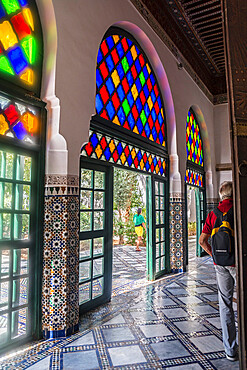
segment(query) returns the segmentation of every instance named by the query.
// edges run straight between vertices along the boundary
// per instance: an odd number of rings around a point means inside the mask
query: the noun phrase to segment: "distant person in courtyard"
[[[143,235],[143,228],[147,229],[146,228],[145,224],[145,220],[141,213],[142,213],[142,209],[140,208],[138,208],[137,213],[134,215],[133,220],[135,227],[135,231],[138,237],[137,240],[136,251],[141,251],[140,247],[140,243],[142,239]]]
[[[234,245],[234,235],[233,202],[232,198],[233,194],[232,185],[232,181],[225,181],[220,186],[219,190],[220,202],[217,208],[216,208],[208,214],[206,221],[199,239],[199,243],[204,250],[213,258],[216,274],[218,289],[220,315],[222,330],[223,342],[227,359],[231,361],[236,361],[238,358],[237,352],[236,331],[234,312],[232,304],[233,300],[234,285],[236,281],[235,254]],[[208,242],[210,235],[212,248]]]

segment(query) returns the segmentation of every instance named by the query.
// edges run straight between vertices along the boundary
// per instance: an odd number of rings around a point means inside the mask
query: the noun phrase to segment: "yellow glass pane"
[[[143,159],[141,159],[140,163],[140,167],[142,171],[145,165]]]
[[[132,159],[134,159],[136,156],[136,152],[134,148],[133,148],[131,152]]]
[[[151,97],[150,95],[147,101],[150,111],[152,110],[153,104]]]
[[[11,22],[5,21],[1,24],[0,25],[0,39],[2,43],[5,50],[9,49],[9,48],[14,46],[18,41],[15,33],[10,23]]]
[[[153,161],[151,154],[148,159],[149,164],[151,165]]]
[[[114,123],[118,125],[121,125],[117,116],[115,116],[113,120]]]
[[[135,84],[134,84],[131,89],[131,90],[134,100],[136,100],[138,96],[138,91]]]
[[[133,130],[133,132],[139,134],[139,132],[136,126],[135,126]]]
[[[6,121],[4,116],[2,115],[0,115],[0,134],[3,135],[4,135],[6,131],[7,131],[9,127],[7,121]]]
[[[120,81],[117,71],[118,70],[114,70],[114,71],[111,76],[112,76],[113,81],[115,86],[115,88],[119,85]]]
[[[100,159],[102,155],[102,150],[100,145],[98,143],[98,145],[95,151],[96,154],[98,159]]]
[[[161,113],[163,120],[164,118],[163,107],[162,109],[161,107]]]
[[[37,131],[39,124],[38,126],[38,121],[37,117],[35,117],[32,113],[28,112],[21,116],[21,121],[24,125],[27,131],[33,133],[34,133]]]
[[[27,69],[26,69],[24,73],[20,76],[21,79],[31,85],[34,83],[34,75],[33,71],[29,68]]]
[[[24,10],[23,8],[23,15],[25,20],[28,24],[32,30],[33,32],[34,30],[34,24],[32,14],[29,8],[25,8]]]
[[[151,70],[147,62],[146,65],[149,75],[151,72]]]
[[[152,134],[151,134],[149,138],[150,140],[154,141]]]
[[[115,44],[119,41],[119,36],[115,35],[113,35],[113,37]]]
[[[123,164],[124,165],[126,161],[126,157],[124,153],[122,153],[120,157],[122,165]]]
[[[130,50],[134,61],[135,61],[136,57],[137,59],[137,54],[135,46],[133,45]]]
[[[112,154],[115,149],[115,145],[113,140],[111,140],[109,144],[109,148],[111,152]]]
[[[155,168],[157,175],[159,172],[159,166],[157,164]]]

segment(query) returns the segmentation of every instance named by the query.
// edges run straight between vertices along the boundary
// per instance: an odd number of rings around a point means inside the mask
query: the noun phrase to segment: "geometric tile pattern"
[[[87,157],[98,159],[112,163],[119,164],[130,168],[164,176],[166,176],[166,159],[150,153],[128,144],[111,137],[99,134],[90,130],[90,135],[89,142],[82,147],[81,152],[81,156],[89,156]]]
[[[159,144],[165,147],[165,124],[164,109],[157,82],[149,62],[137,43],[122,35],[115,32],[104,39],[101,44],[98,52],[96,74],[96,93],[95,106],[97,114],[106,119],[133,132]]]
[[[187,159],[190,161],[203,167],[203,158],[202,141],[199,126],[194,116],[193,112],[190,109],[187,116],[186,138]]]
[[[180,272],[184,271],[184,243],[185,237],[184,239],[183,210],[183,206],[184,202],[182,200],[181,196],[176,196],[178,197],[173,196],[170,200],[169,206],[170,206],[169,228],[170,236],[170,264],[171,272]]]
[[[200,173],[194,170],[190,169],[186,169],[185,181],[188,185],[189,184],[197,186],[202,187],[204,186],[203,181],[203,175]]]
[[[0,39],[1,43],[0,54],[0,72],[6,76],[15,76],[23,84],[32,86],[37,78],[37,72],[35,66],[37,63],[37,57],[39,50],[37,50],[36,26],[34,22],[35,19],[28,5],[28,0],[0,0]]]
[[[36,368],[47,368],[48,363],[51,370],[75,368],[80,363],[80,369],[156,369],[167,368],[175,370],[180,369],[238,369],[239,363],[230,363],[226,360],[222,342],[222,336],[218,308],[216,278],[214,268],[210,257],[195,258],[194,267],[188,272],[166,277],[145,287],[114,297],[112,301],[85,315],[81,323],[81,332],[75,334],[70,337],[56,340],[43,341],[17,355],[13,354],[0,360],[5,368],[14,368],[23,369],[29,366],[31,370]],[[236,299],[234,299],[234,309],[236,314]]]
[[[42,315],[42,327],[45,338],[53,338],[67,335],[78,328],[79,312],[78,280],[79,250],[79,206],[78,187],[74,186],[70,187],[68,183],[64,186],[60,184],[56,183],[54,185],[50,184],[46,186],[44,228],[44,247],[43,270]],[[73,194],[65,194],[71,192],[71,188],[73,189]]]

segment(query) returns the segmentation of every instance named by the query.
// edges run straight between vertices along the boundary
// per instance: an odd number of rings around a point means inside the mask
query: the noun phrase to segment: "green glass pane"
[[[93,277],[100,276],[98,275],[103,275],[103,270],[104,258],[98,258],[94,260],[93,261]]]
[[[99,278],[93,281],[92,292],[92,298],[95,298],[102,295],[103,294],[103,290],[104,286],[103,287],[104,282],[104,278],[102,277],[103,278]]]
[[[7,309],[8,307],[8,302],[9,288],[10,286],[8,281],[4,282],[1,282],[0,285],[0,309],[1,311]]]
[[[156,242],[157,244],[160,240],[160,229],[156,229]]]
[[[93,239],[93,252],[94,256],[96,255],[103,254],[104,242],[104,238],[102,237],[98,238]]]
[[[2,213],[0,215],[0,239],[10,239],[11,227],[11,216],[10,214]]]
[[[35,60],[36,60],[37,50],[36,43],[35,39],[31,36],[29,37],[24,39],[21,43],[23,49],[27,57],[30,64],[34,64]]]
[[[89,279],[91,276],[91,261],[84,261],[79,263],[79,282],[82,282]]]
[[[22,275],[30,273],[29,272],[29,249],[27,248],[23,248],[21,249],[15,249],[13,252],[13,274],[14,276],[18,275]]]
[[[27,156],[17,155],[17,170],[16,179],[18,180],[30,182],[31,180],[32,162],[32,158]]]
[[[94,193],[94,209],[103,209],[104,207],[104,197],[105,193],[104,192],[96,191]]]
[[[0,184],[0,194],[1,198],[0,200],[1,204],[3,199],[3,208],[8,209],[12,208],[12,197],[13,185],[10,183],[5,182]],[[1,205],[2,207],[2,204]]]
[[[105,189],[105,174],[106,173],[102,172],[95,171],[95,179],[94,188],[97,189]]]
[[[4,151],[0,151],[0,176],[1,178],[12,179],[13,177],[13,170],[14,158],[14,154],[5,152]]]
[[[130,107],[128,102],[126,98],[125,100],[124,100],[122,105],[126,116],[128,115],[130,111]]]
[[[144,86],[145,82],[146,82],[145,79],[143,72],[141,72],[139,76],[142,86]]]
[[[2,3],[8,15],[9,14],[10,14],[14,12],[19,9],[20,9],[20,8],[19,4],[17,0],[2,0]]]
[[[122,65],[125,73],[128,71],[129,67],[129,65],[126,57],[124,57],[122,61]]]
[[[9,276],[10,270],[10,251],[8,250],[4,250],[0,251],[0,278],[4,278]]]
[[[91,170],[81,169],[81,187],[86,188],[87,188],[91,189],[93,184],[93,171]]]
[[[144,126],[147,120],[144,110],[143,109],[140,115],[141,119],[141,120],[143,124]]]
[[[104,228],[104,213],[106,212],[94,212],[94,230],[100,230]]]
[[[14,239],[25,240],[29,239],[30,221],[30,215],[28,214],[15,214],[14,217]]]
[[[14,338],[18,337],[22,335],[26,334],[26,323],[28,322],[27,309],[28,308],[22,308],[22,309],[12,312],[11,329],[11,337]]]
[[[83,210],[88,209],[92,209],[92,191],[85,190],[81,190],[80,195],[80,209]]]
[[[79,257],[80,259],[90,257],[91,255],[91,243],[92,243],[91,239],[86,239],[88,240],[81,240],[80,243]]]
[[[90,296],[91,284],[92,283],[88,282],[86,283],[85,283],[81,285],[79,285],[79,304],[81,304],[85,302],[90,300]]]
[[[1,57],[0,58],[0,70],[9,74],[13,75],[15,74],[12,68],[8,59],[6,58],[8,57],[3,56]]]
[[[80,212],[80,231],[82,232],[87,231],[91,231],[92,229],[92,212]]]
[[[12,294],[12,305],[13,307],[17,307],[22,305],[26,305],[28,302],[28,297],[29,283],[29,279],[27,278],[23,278],[25,279],[17,279],[13,280],[13,286],[12,284],[13,289]]]
[[[26,210],[26,211],[30,210],[31,192],[31,186],[29,185],[25,185],[20,184],[16,185],[15,206],[15,209],[18,210]]]

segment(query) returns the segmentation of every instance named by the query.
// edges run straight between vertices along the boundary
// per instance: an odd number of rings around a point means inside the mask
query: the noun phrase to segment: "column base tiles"
[[[218,306],[217,289],[214,268],[210,257],[201,257],[197,265],[194,260],[192,267],[188,272],[166,277],[147,286],[113,297],[112,301],[83,316],[80,321],[80,332],[64,338],[44,340],[18,352],[0,358],[0,369],[24,369],[28,368],[32,370],[43,369],[103,369],[173,369],[177,370],[206,369],[239,369],[239,362],[230,362],[226,359],[222,341],[222,337]],[[236,299],[234,299],[234,309],[236,315]]]

